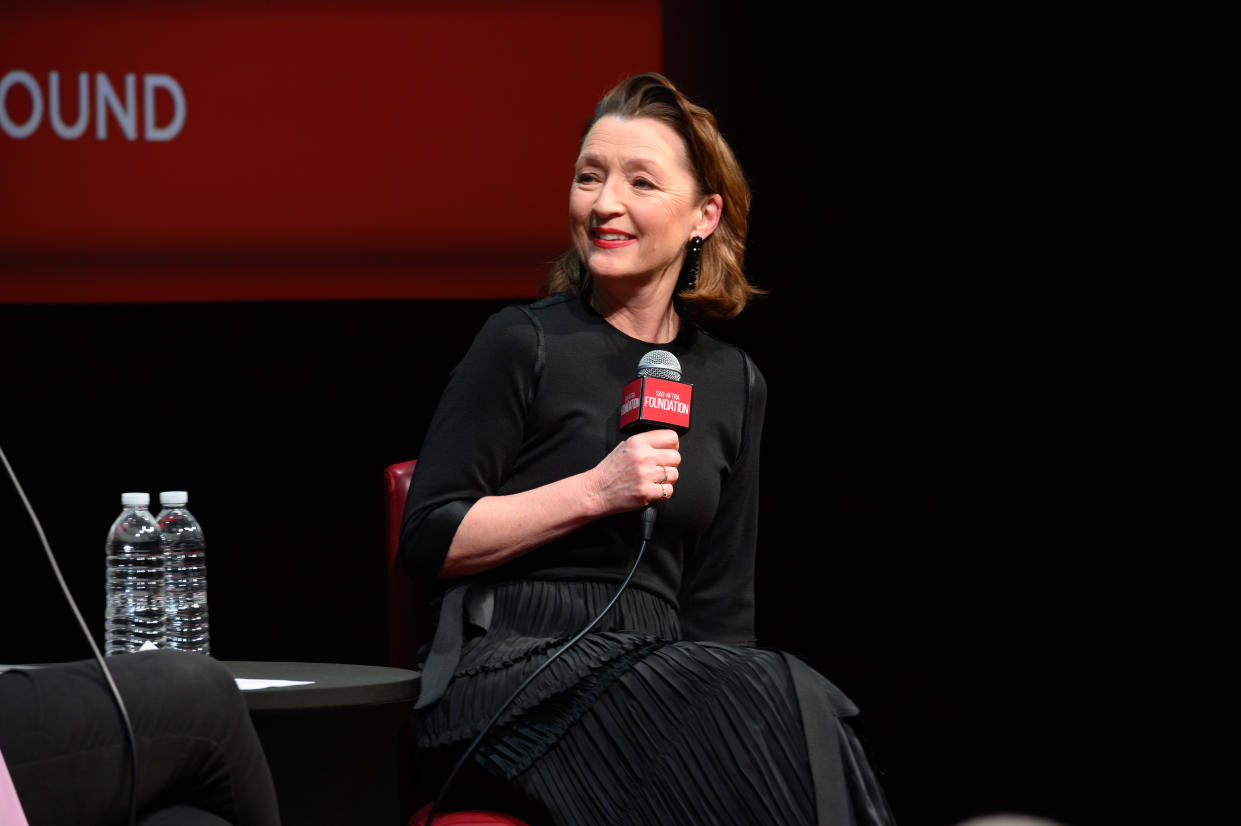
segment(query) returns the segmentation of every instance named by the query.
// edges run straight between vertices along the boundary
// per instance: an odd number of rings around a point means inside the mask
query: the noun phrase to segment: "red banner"
[[[531,295],[547,262],[567,245],[567,194],[580,130],[599,96],[628,73],[659,68],[660,3],[628,2],[622,15],[607,6],[546,1],[515,3],[117,3],[0,9],[0,301],[109,301]]]

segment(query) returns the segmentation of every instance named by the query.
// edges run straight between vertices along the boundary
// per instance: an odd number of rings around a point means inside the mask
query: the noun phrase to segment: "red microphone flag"
[[[620,417],[620,430],[625,433],[662,428],[670,428],[683,435],[689,428],[693,385],[652,377],[639,377],[627,384],[623,390]]]

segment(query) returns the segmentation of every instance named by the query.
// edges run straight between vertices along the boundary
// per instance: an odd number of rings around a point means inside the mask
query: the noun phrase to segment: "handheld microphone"
[[[689,430],[693,385],[680,382],[682,375],[679,360],[672,354],[663,350],[652,350],[643,356],[639,363],[637,377],[626,385],[622,392],[620,431],[626,435],[647,430],[669,428],[682,435]]]
[[[693,386],[680,381],[682,375],[679,361],[672,353],[662,350],[652,350],[642,357],[638,366],[637,377],[626,385],[622,392],[620,431],[627,436],[644,431],[658,429],[673,429],[681,436],[689,430]],[[652,504],[644,507],[640,515],[643,541],[649,541],[653,534],[657,508]]]

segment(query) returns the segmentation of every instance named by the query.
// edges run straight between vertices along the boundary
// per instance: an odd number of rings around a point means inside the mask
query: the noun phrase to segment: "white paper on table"
[[[238,688],[243,691],[255,690],[272,687],[278,687],[313,684],[314,681],[301,681],[274,679],[240,678],[235,678]]]
[[[290,680],[268,679],[234,678],[240,691],[255,690],[273,687],[278,687],[313,684],[313,681],[296,681]],[[156,646],[149,642],[145,642],[140,648],[139,651],[157,650]]]

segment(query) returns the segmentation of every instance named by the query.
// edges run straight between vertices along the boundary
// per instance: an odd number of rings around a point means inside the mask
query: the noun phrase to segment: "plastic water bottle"
[[[162,509],[157,518],[157,523],[162,534],[166,559],[167,643],[169,648],[205,654],[209,654],[209,625],[207,593],[206,546],[202,528],[187,508],[188,496],[185,491],[166,491],[159,493]]]
[[[111,527],[106,543],[107,584],[105,626],[105,653],[110,656],[139,650],[146,643],[162,647],[165,642],[165,560],[160,531],[148,508],[150,501],[149,493],[122,493],[122,511]]]

